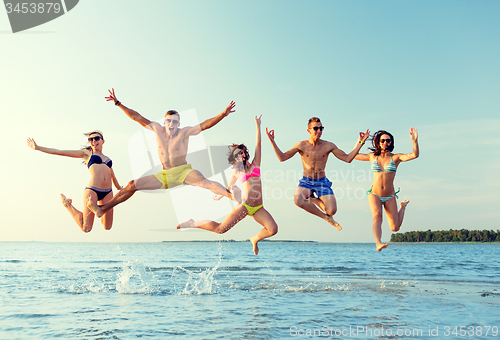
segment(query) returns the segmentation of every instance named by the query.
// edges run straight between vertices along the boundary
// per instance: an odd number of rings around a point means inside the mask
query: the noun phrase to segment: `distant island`
[[[184,241],[186,240],[179,241],[175,240],[167,241],[161,241],[164,242],[250,242],[250,239],[238,241],[231,239],[228,240],[194,240]],[[260,242],[264,242],[285,243],[318,243],[318,241],[313,241],[293,240],[273,240],[265,239],[260,241]]]
[[[449,229],[451,230],[433,231],[429,230],[425,231],[415,231],[391,234],[390,242],[482,242],[486,243],[496,242],[500,242],[500,231],[486,230],[466,230],[468,229],[455,230]]]

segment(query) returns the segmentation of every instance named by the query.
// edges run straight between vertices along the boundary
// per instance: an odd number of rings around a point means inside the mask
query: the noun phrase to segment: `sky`
[[[260,231],[260,225],[248,217],[223,236],[200,230],[176,231],[179,219],[191,214],[221,221],[232,205],[223,199],[217,206],[203,189],[182,187],[165,192],[135,194],[131,199],[115,208],[113,230],[105,231],[97,219],[91,232],[84,234],[60,202],[59,193],[64,193],[80,211],[83,206],[83,191],[91,176],[81,160],[44,154],[27,148],[26,139],[32,136],[39,145],[60,149],[79,149],[87,143],[83,133],[97,129],[105,132],[104,154],[111,158],[117,179],[123,186],[137,175],[134,165],[140,164],[140,151],[148,137],[139,125],[103,98],[112,87],[121,101],[151,120],[161,120],[166,110],[175,109],[200,122],[219,114],[234,99],[237,110],[211,129],[204,131],[196,144],[203,149],[244,142],[252,151],[255,138],[254,116],[262,114],[262,164],[265,208],[274,216],[280,232],[273,239],[330,242],[373,242],[372,219],[365,192],[371,187],[370,163],[355,161],[348,165],[331,156],[326,169],[336,194],[338,211],[334,217],[344,228],[340,233],[327,223],[295,206],[292,200],[302,169],[299,155],[280,164],[265,133],[265,128],[274,129],[277,145],[284,151],[308,137],[307,120],[316,115],[325,127],[322,137],[350,153],[361,131],[389,130],[395,137],[395,153],[410,153],[413,147],[409,134],[411,126],[419,131],[420,158],[399,165],[394,187],[401,188],[399,199],[410,199],[401,230],[499,229],[499,193],[500,63],[500,3],[496,1],[246,1],[159,0],[146,2],[85,0],[61,17],[38,27],[12,34],[6,11],[0,10],[1,63],[0,102],[3,147],[1,172],[0,241],[125,242],[147,242],[232,239],[245,240]],[[391,233],[384,215],[382,240],[389,241]],[[149,151],[157,161],[155,148]],[[214,178],[225,179],[220,172]]]

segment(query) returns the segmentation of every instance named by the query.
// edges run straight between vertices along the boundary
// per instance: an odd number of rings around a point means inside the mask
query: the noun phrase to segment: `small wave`
[[[70,313],[75,314],[81,314],[94,313],[102,310],[98,308],[95,309],[85,309],[72,312]]]
[[[148,270],[150,272],[161,272],[168,271],[172,270],[172,267],[149,267]]]
[[[235,272],[242,271],[260,271],[264,268],[259,267],[255,267],[239,266],[229,266],[225,267],[221,267],[220,269],[226,271],[237,271]]]
[[[231,284],[227,287],[230,289],[245,291],[262,290],[269,290],[280,289],[274,284],[270,283],[268,284],[262,283],[259,285],[244,285],[233,283],[229,283]]]
[[[481,297],[490,297],[488,296],[495,297],[500,297],[500,293],[496,292],[491,292],[485,291],[480,294]]]
[[[305,271],[305,272],[309,271],[326,272],[338,272],[345,273],[354,271],[356,269],[340,266],[329,266],[327,267],[291,267],[292,270],[301,271]]]
[[[78,294],[95,293],[106,293],[114,290],[111,284],[99,283],[95,282],[76,283],[72,283],[67,286],[60,284],[52,288],[61,293]]]
[[[80,261],[73,261],[76,263],[80,263],[97,264],[116,263],[121,263],[121,261],[117,260],[82,260]]]
[[[13,314],[4,316],[3,318],[23,319],[43,318],[49,317],[53,317],[56,315],[50,314],[46,314],[32,313],[34,314],[28,313],[22,313],[18,314]]]
[[[339,291],[352,291],[353,289],[350,283],[333,285],[329,284],[321,284],[309,283],[305,285],[295,286],[285,284],[265,283],[261,283],[257,285],[240,285],[233,283],[228,287],[231,289],[247,291],[262,290],[275,290],[280,291],[286,293],[314,293],[318,292]]]
[[[287,284],[283,290],[283,292],[290,292],[294,293],[301,292],[306,292],[311,293],[316,292],[339,291],[348,291],[352,290],[351,285],[349,284],[338,285],[334,287],[335,286],[326,285],[324,286],[311,283],[305,286],[295,287],[287,286]]]

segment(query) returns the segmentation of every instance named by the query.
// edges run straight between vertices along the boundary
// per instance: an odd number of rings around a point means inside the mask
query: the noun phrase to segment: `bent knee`
[[[135,191],[137,190],[135,182],[135,180],[131,180],[123,190],[131,191]]]
[[[305,203],[305,199],[303,197],[299,196],[295,195],[297,196],[294,196],[294,201],[295,205],[297,205],[299,207],[303,207]]]
[[[88,226],[85,226],[85,225],[81,228],[84,233],[89,233],[92,229],[92,225]]]
[[[392,232],[396,232],[400,230],[400,228],[395,226],[394,224],[389,224],[390,229]]]
[[[335,208],[327,208],[325,212],[326,214],[331,216],[336,214],[337,210],[336,206]]]

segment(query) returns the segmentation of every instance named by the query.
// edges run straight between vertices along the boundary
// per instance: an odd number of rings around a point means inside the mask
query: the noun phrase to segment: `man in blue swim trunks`
[[[324,128],[319,118],[314,117],[309,120],[307,130],[310,135],[309,139],[297,143],[289,150],[284,153],[280,150],[275,141],[274,130],[266,131],[276,154],[280,162],[286,161],[291,158],[298,152],[301,156],[303,167],[303,178],[299,181],[299,185],[294,195],[294,201],[296,205],[310,213],[315,215],[325,220],[334,226],[340,231],[342,228],[339,223],[334,220],[332,216],[336,213],[337,209],[336,199],[331,188],[332,183],[327,178],[325,172],[328,157],[331,153],[339,159],[345,162],[350,163],[358,153],[364,143],[369,136],[369,130],[364,133],[359,133],[359,138],[353,150],[348,154],[341,150],[333,143],[321,139],[322,133]]]

